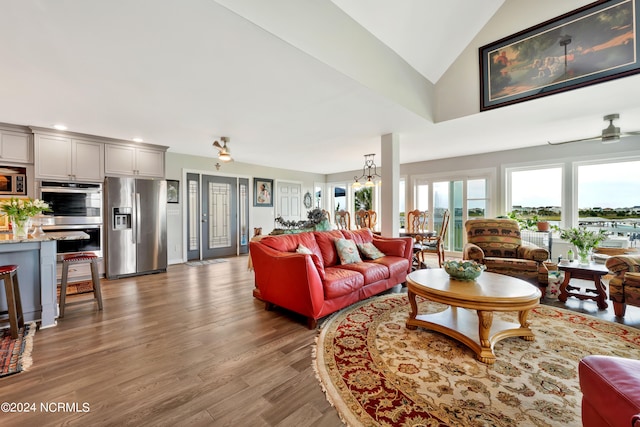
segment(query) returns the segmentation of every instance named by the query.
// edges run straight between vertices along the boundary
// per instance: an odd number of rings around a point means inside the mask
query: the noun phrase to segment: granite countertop
[[[86,233],[81,231],[71,231],[59,232],[51,231],[35,237],[30,235],[28,238],[14,238],[13,233],[0,233],[0,244],[15,243],[23,243],[47,241],[58,240],[76,240],[89,239],[90,236]]]

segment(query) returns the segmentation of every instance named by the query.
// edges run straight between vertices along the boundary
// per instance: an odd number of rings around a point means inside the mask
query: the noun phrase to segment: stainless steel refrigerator
[[[113,278],[157,272],[166,271],[167,263],[166,210],[166,180],[108,177],[105,180],[105,236],[106,255],[105,260],[107,278]]]

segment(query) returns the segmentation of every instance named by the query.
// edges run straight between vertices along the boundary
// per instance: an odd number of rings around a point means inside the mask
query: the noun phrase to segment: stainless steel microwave
[[[26,182],[26,175],[17,173],[0,173],[0,195],[27,195]]]

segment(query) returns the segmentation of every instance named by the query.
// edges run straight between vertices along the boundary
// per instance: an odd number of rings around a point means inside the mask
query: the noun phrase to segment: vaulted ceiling
[[[0,0],[0,60],[0,122],[47,127],[64,122],[71,131],[122,139],[144,138],[145,142],[169,146],[171,152],[215,157],[212,141],[227,135],[235,161],[319,173],[332,173],[360,168],[366,153],[380,153],[380,135],[394,132],[400,136],[402,163],[544,144],[548,141],[585,137],[601,132],[604,114],[619,113],[622,130],[640,130],[640,80],[634,76],[483,113],[476,108],[452,112],[446,88],[456,71],[463,69],[477,87],[477,56],[465,66],[465,59],[477,55],[477,47],[588,3],[580,0],[527,2],[523,0],[446,0],[268,0],[187,0],[183,2],[142,0],[21,0]],[[553,15],[530,16],[531,2],[541,9],[554,4]],[[463,96],[478,98],[477,89]],[[522,6],[522,15],[512,12]]]

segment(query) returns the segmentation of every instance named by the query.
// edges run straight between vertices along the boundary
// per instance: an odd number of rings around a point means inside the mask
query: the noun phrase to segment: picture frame
[[[254,187],[253,191],[254,197],[254,207],[273,207],[273,179],[258,178],[254,178]]]
[[[179,184],[180,184],[179,180],[166,180],[167,182],[167,203],[179,203]]]
[[[640,72],[640,51],[637,38],[636,27],[640,15],[639,0],[612,0],[595,2],[540,24],[479,48],[480,76],[480,110],[484,111],[575,89],[635,74]]]

